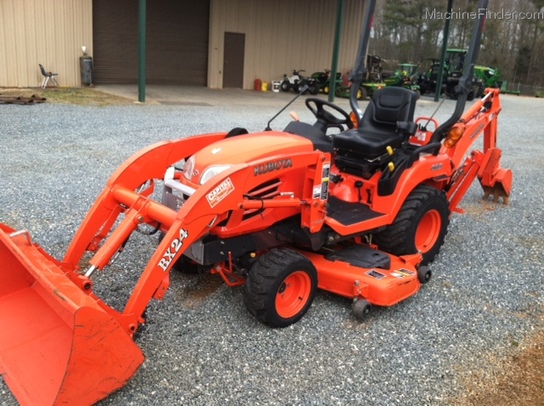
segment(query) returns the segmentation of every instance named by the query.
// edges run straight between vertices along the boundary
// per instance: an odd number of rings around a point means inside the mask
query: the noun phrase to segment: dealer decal
[[[270,172],[279,170],[289,168],[293,166],[292,159],[281,159],[279,160],[270,162],[258,165],[254,167],[254,176],[262,175]]]
[[[211,208],[215,207],[218,204],[226,197],[235,190],[235,188],[230,178],[230,177],[226,179],[213,190],[205,196]]]
[[[411,271],[406,269],[401,268],[391,273],[391,275],[395,277],[400,279],[410,277],[414,275],[414,272]]]
[[[173,260],[176,255],[181,249],[183,245],[184,240],[188,237],[188,232],[182,228],[179,233],[179,237],[173,240],[170,246],[165,253],[160,261],[159,260],[158,266],[165,271],[166,271],[168,267]]]

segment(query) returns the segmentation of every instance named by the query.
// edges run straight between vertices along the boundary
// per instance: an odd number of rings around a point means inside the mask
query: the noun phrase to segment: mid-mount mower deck
[[[114,173],[77,231],[62,261],[56,260],[31,240],[30,234],[0,224],[0,372],[21,404],[92,404],[126,384],[145,358],[133,339],[151,299],[162,299],[168,289],[170,269],[216,273],[230,286],[244,285],[244,301],[251,314],[271,327],[284,327],[297,321],[308,311],[318,287],[351,300],[355,316],[363,319],[372,305],[391,306],[415,294],[432,276],[427,264],[433,260],[444,241],[451,213],[461,211],[459,203],[476,177],[486,193],[508,203],[512,182],[512,171],[500,168],[501,151],[497,147],[497,119],[501,108],[498,90],[490,89],[464,113],[465,103],[484,20],[476,21],[455,111],[443,125],[428,117],[413,118],[417,95],[404,88],[386,88],[376,92],[364,114],[357,105],[356,91],[361,81],[374,1],[369,2],[352,88],[352,116],[335,105],[318,98],[307,98],[306,104],[318,119],[314,125],[293,121],[282,131],[266,131],[250,134],[241,129],[162,142],[149,147],[130,158]],[[94,293],[92,275],[105,269],[123,249],[133,231],[150,234],[150,229],[160,235],[158,247],[143,270],[123,311],[114,310]],[[469,151],[483,133],[483,150]],[[162,198],[153,199],[157,184],[162,190]],[[336,135],[327,135],[328,128],[342,129]],[[88,252],[93,256],[84,266],[82,260]]]

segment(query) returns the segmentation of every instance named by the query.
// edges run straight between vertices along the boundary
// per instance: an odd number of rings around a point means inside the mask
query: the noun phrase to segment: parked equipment
[[[501,75],[499,69],[492,67],[476,65],[474,69],[474,76],[482,81],[483,87],[488,88],[501,88],[503,82],[501,79]]]
[[[442,87],[442,93],[444,93],[453,99],[457,98],[459,94],[458,84],[463,72],[466,57],[468,51],[465,49],[447,49],[444,67]],[[431,58],[420,61],[416,69],[417,73],[413,76],[413,82],[419,86],[421,94],[429,93],[435,93],[438,77],[440,67],[440,63],[438,59]],[[480,66],[474,66],[473,71],[471,84],[467,99],[470,101],[483,95],[486,87],[501,87],[497,85],[499,80],[498,71],[492,68]]]
[[[386,86],[393,86],[404,87],[411,90],[418,92],[420,91],[420,87],[415,82],[415,78],[414,74],[417,67],[416,64],[407,63],[403,63],[398,65],[398,69],[394,73],[383,80]]]
[[[244,304],[257,319],[273,327],[285,327],[299,320],[311,306],[317,287],[350,299],[355,317],[364,318],[372,306],[391,306],[415,294],[432,276],[427,264],[433,260],[444,241],[451,212],[460,212],[459,203],[476,177],[487,194],[509,201],[513,172],[500,167],[501,150],[497,148],[497,118],[501,108],[498,89],[490,89],[463,114],[484,21],[477,19],[454,114],[440,126],[432,117],[413,118],[417,94],[405,88],[390,87],[375,93],[363,115],[355,96],[365,74],[364,59],[375,1],[368,1],[362,38],[352,79],[350,104],[355,121],[340,107],[318,98],[308,98],[305,103],[317,119],[313,125],[293,120],[283,131],[266,131],[250,134],[241,129],[157,143],[134,155],[115,172],[80,226],[62,261],[49,256],[26,232],[0,225],[0,372],[21,404],[92,404],[125,384],[144,359],[132,338],[145,319],[144,312],[152,299],[162,299],[168,288],[171,268],[197,269],[219,275],[228,286],[244,285]],[[161,235],[158,246],[143,270],[123,311],[112,309],[94,293],[93,274],[102,271],[122,252],[131,234],[147,226]],[[161,201],[153,199],[157,181],[164,185]],[[483,133],[483,151],[469,151]],[[329,128],[343,129],[333,137],[326,134]],[[481,0],[479,8],[487,8],[487,0]],[[93,255],[88,261],[81,258],[88,253]]]
[[[292,75],[288,76],[284,73],[284,78],[280,86],[282,91],[287,92],[292,89],[295,93],[299,93],[303,90],[303,94],[308,92],[314,95],[319,93],[320,87],[318,82],[314,78],[310,78],[304,77],[301,73],[306,71],[301,69],[302,70],[293,70]],[[308,88],[305,90],[302,89]]]
[[[382,75],[383,69],[381,65],[382,61],[381,57],[374,55],[366,55],[366,67],[364,77],[357,90],[356,95],[357,100],[363,100],[373,96],[376,91],[381,89],[386,86],[382,79]],[[351,80],[352,72],[346,72],[342,77],[340,85],[336,87],[336,96],[349,98],[351,95]]]
[[[314,72],[311,76],[312,80],[313,78],[319,86],[321,91],[325,94],[329,94],[331,87],[331,80],[330,82],[331,71],[328,69],[324,69],[324,71]],[[336,72],[336,88],[340,85],[342,81],[340,72]]]

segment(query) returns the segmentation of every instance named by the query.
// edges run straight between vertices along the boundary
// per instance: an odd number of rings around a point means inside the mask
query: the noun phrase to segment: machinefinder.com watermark
[[[443,20],[468,20],[468,19],[472,20],[483,17],[490,20],[492,19],[499,20],[544,20],[544,11],[534,11],[530,12],[520,11],[511,11],[503,9],[494,12],[484,8],[480,8],[475,11],[463,11],[459,9],[455,11],[448,12],[440,11],[436,9],[426,9],[424,13],[424,19]]]

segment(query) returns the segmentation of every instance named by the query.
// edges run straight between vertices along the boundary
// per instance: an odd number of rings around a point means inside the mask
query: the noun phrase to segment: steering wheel
[[[350,118],[350,115],[344,110],[338,106],[325,100],[319,98],[307,97],[305,103],[308,108],[317,119],[317,122],[324,133],[329,128],[337,128],[343,131],[344,129],[343,125],[345,125],[351,130],[354,126],[354,125]],[[340,114],[343,117],[339,117],[324,108],[326,107]],[[313,125],[317,127],[318,125]]]

